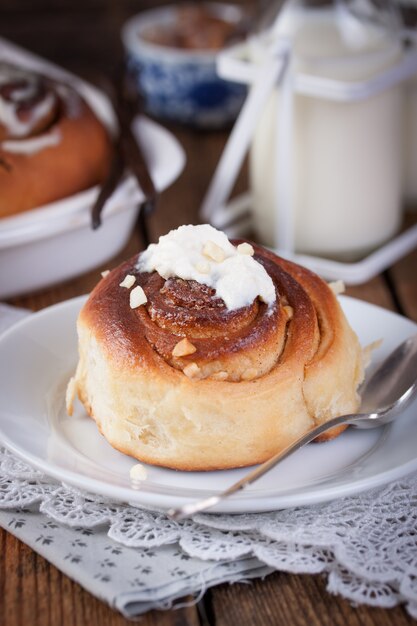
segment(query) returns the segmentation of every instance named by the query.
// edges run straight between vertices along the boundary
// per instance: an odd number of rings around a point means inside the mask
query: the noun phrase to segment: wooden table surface
[[[412,620],[402,608],[384,610],[362,606],[353,608],[347,600],[327,594],[325,577],[275,573],[265,579],[246,584],[223,585],[210,589],[198,605],[167,612],[151,611],[140,622],[145,626],[157,624],[169,626],[225,625],[340,625],[344,624],[389,626],[411,624]],[[118,33],[120,26],[126,17],[156,2],[130,2],[126,0],[113,3],[109,0],[64,1],[54,4],[52,0],[37,0],[29,5],[23,0],[3,0],[0,12],[0,35],[59,63],[100,85],[120,48]],[[1,530],[0,585],[0,626],[58,626],[63,625],[116,626],[129,623],[7,532]],[[170,125],[171,129],[186,150],[187,162],[183,175],[160,197],[157,213],[150,219],[150,231],[153,239],[179,225],[198,221],[197,211],[227,137],[227,132],[202,133]],[[417,322],[417,250],[397,263],[385,273],[362,285],[348,288],[347,294],[404,314]],[[36,310],[87,292],[95,285],[103,269],[114,267],[121,261],[141,249],[142,242],[137,234],[133,233],[127,245],[118,256],[94,271],[37,293],[14,298],[10,303]],[[244,189],[247,183],[246,172],[241,172],[236,191]],[[416,214],[407,216],[409,221],[416,221]]]

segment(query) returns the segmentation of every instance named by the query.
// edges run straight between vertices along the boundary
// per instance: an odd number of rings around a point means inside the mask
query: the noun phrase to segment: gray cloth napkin
[[[37,511],[27,509],[16,511],[0,511],[0,525],[26,544],[91,593],[121,612],[127,618],[135,617],[151,609],[169,609],[180,598],[191,594],[197,601],[209,587],[225,582],[234,582],[267,575],[273,570],[254,558],[243,558],[235,561],[221,562],[204,561],[187,555],[176,544],[166,545],[153,549],[138,549],[122,546],[108,538],[106,528],[70,528],[60,525]]]

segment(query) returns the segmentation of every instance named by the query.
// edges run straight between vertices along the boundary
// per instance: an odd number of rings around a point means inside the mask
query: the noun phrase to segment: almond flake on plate
[[[131,467],[129,474],[132,481],[141,481],[146,480],[147,476],[147,468],[140,464],[136,464]]]

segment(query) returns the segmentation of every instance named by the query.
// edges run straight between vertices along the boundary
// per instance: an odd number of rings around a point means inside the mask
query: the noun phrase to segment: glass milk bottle
[[[404,197],[407,208],[417,211],[417,71],[416,74],[406,82],[405,88],[404,143]],[[417,50],[417,0],[403,0],[398,3],[401,13],[405,30],[405,37],[409,45]]]
[[[293,136],[289,180],[294,220],[294,242],[296,251],[348,260],[357,258],[390,238],[399,228],[401,216],[402,150],[402,88],[397,86],[369,98],[356,101],[339,101],[296,93],[293,100]],[[374,20],[367,8],[367,0],[358,0],[360,10],[356,14],[346,2],[303,4],[296,2],[288,3],[278,26],[279,33],[292,41],[292,66],[295,77],[303,75],[340,81],[348,85],[371,79],[398,62],[402,53],[401,43],[389,26],[389,19]],[[255,226],[259,240],[266,245],[276,246],[276,143],[277,138],[276,126],[280,103],[280,95],[278,87],[270,97],[257,126],[250,152],[250,179],[253,198]],[[252,49],[254,60],[262,58],[262,43]]]

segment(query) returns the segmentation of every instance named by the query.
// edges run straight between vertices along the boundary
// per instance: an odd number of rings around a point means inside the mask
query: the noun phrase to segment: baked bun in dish
[[[316,425],[337,415],[357,411],[359,404],[357,389],[363,378],[362,351],[357,338],[346,319],[333,290],[315,274],[256,245],[241,241],[229,241],[224,234],[207,225],[180,227],[111,272],[98,283],[78,317],[79,363],[70,387],[76,392],[101,432],[113,447],[144,462],[182,470],[211,470],[241,467],[263,462]],[[337,435],[342,429],[326,434],[326,438]]]
[[[111,141],[107,130],[81,95],[70,85],[8,63],[0,61],[0,217],[11,216],[75,194],[99,183],[105,178],[109,166],[111,151]]]

